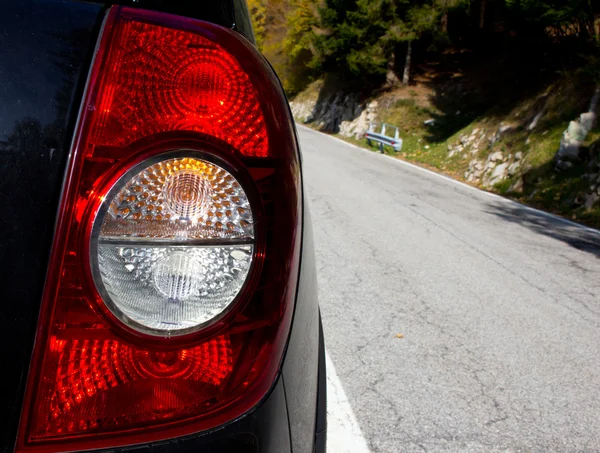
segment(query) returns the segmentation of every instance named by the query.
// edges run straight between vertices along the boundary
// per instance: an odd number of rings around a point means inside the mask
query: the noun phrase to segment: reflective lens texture
[[[181,157],[141,164],[123,176],[110,191],[96,220],[91,257],[96,285],[107,306],[121,320],[139,331],[161,335],[170,335],[189,332],[213,320],[228,308],[242,288],[250,270],[254,247],[253,218],[248,198],[240,184],[228,171],[206,160],[192,157]]]

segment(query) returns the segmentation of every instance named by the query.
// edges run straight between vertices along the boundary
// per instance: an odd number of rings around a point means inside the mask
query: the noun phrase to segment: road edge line
[[[326,451],[329,453],[371,453],[366,440],[361,430],[358,422],[344,390],[328,352],[326,352],[327,388],[327,446]]]

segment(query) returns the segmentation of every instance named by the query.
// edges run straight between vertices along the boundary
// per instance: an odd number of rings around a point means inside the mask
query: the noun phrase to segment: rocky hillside
[[[508,107],[492,108],[474,118],[463,119],[460,111],[441,110],[436,100],[445,89],[423,82],[363,98],[353,93],[336,92],[332,84],[319,80],[311,85],[291,102],[292,111],[299,122],[368,147],[363,137],[371,122],[386,122],[400,127],[404,144],[402,152],[385,151],[396,156],[440,171],[478,187],[517,199],[526,203],[600,228],[600,128],[596,119],[600,90],[586,76],[570,76],[556,79],[542,89]]]

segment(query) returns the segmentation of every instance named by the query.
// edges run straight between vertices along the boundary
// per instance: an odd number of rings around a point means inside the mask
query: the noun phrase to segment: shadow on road
[[[596,258],[600,258],[600,232],[578,227],[564,222],[558,219],[546,216],[522,206],[505,203],[496,203],[492,204],[488,204],[487,212],[496,216],[504,220],[522,225],[537,233],[545,235],[561,241],[576,249],[593,254]]]

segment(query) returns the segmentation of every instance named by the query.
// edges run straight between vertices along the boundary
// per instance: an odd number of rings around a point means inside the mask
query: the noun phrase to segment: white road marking
[[[398,165],[403,166],[407,166],[446,180],[450,182],[472,190],[505,203],[517,205],[523,209],[558,221],[583,230],[600,235],[600,231],[547,212],[528,206],[518,202],[487,191],[483,190],[447,176],[391,156],[383,154],[378,154],[355,145],[338,138],[296,123],[296,127],[323,135],[330,139],[335,140],[347,146],[368,154],[382,158],[390,159]]]
[[[326,354],[327,384],[327,453],[370,453],[367,443],[362,433],[357,421],[333,364],[328,354]]]

